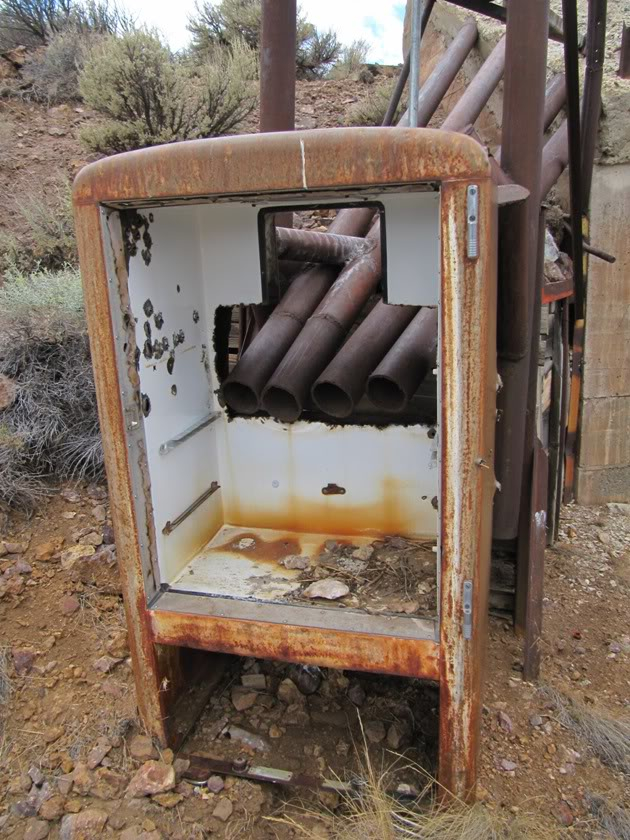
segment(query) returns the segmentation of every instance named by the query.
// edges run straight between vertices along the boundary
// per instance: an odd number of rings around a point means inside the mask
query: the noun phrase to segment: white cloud
[[[301,6],[308,19],[320,30],[333,29],[343,43],[348,44],[361,38],[370,44],[369,61],[396,65],[402,61],[402,20],[404,13],[405,0],[301,0]],[[123,5],[137,17],[138,22],[157,28],[165,37],[173,49],[180,49],[186,46],[189,40],[189,34],[186,28],[188,18],[194,11],[195,0],[123,0]]]

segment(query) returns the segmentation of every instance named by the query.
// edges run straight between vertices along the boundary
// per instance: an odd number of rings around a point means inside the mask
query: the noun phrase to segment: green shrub
[[[73,27],[69,27],[61,32],[54,35],[46,48],[29,55],[23,69],[23,79],[31,85],[31,94],[35,100],[51,104],[80,100],[78,78],[91,42],[91,36]]]
[[[6,50],[21,44],[30,47],[49,43],[55,35],[70,27],[85,33],[116,34],[131,28],[134,23],[133,17],[109,0],[0,0],[0,50]]]
[[[134,148],[188,139],[226,134],[235,129],[254,109],[256,102],[256,87],[253,83],[257,70],[257,62],[254,52],[241,42],[227,48],[216,49],[208,59],[200,65],[187,58],[173,55],[156,33],[145,30],[138,30],[119,37],[105,38],[91,50],[79,78],[80,91],[87,105],[100,113],[106,120],[83,130],[82,139],[90,150],[107,154]]]
[[[261,21],[261,0],[220,0],[220,2],[197,2],[195,14],[189,18],[188,27],[192,37],[192,49],[197,55],[208,56],[218,46],[231,46],[242,40],[252,49],[258,50],[260,45]],[[340,56],[341,46],[333,30],[321,34],[298,9],[296,32],[296,72],[298,78],[318,78],[323,76]]]
[[[77,258],[70,185],[67,181],[56,181],[46,195],[41,188],[23,192],[15,203],[15,213],[24,223],[25,230],[18,235],[8,232],[0,232],[0,269],[6,270],[13,268],[20,271],[32,271],[38,267],[52,269],[57,269],[67,264],[76,264]]]
[[[397,80],[385,79],[377,82],[369,88],[366,96],[351,106],[346,114],[345,123],[350,126],[381,126]],[[405,107],[402,102],[398,107],[394,119],[394,124],[403,112]]]
[[[94,384],[84,316],[81,282],[77,269],[67,267],[58,272],[40,271],[28,275],[17,272],[11,273],[0,290],[0,318],[3,328],[0,338],[0,373],[15,385],[15,397],[0,415],[0,503],[28,509],[47,490],[50,480],[96,478],[102,476],[103,460],[96,406]]]
[[[329,77],[333,79],[346,79],[358,74],[366,62],[370,46],[365,40],[357,40],[348,46],[342,48],[340,52],[339,59],[330,70]]]

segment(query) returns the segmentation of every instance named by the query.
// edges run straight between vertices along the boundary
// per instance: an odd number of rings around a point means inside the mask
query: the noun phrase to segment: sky
[[[402,30],[405,7],[405,1],[385,0],[300,0],[299,4],[309,21],[321,30],[334,29],[342,43],[348,44],[361,38],[370,44],[368,61],[377,63],[398,64],[402,61]],[[122,0],[120,5],[129,10],[137,19],[138,23],[157,28],[164,36],[174,50],[184,48],[188,44],[187,19],[194,12],[195,0]]]

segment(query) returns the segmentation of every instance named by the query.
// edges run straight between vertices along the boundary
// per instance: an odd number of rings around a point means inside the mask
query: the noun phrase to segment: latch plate
[[[467,187],[467,256],[471,259],[476,259],[479,254],[478,229],[479,191],[478,185],[472,184]]]
[[[470,580],[465,580],[463,586],[463,633],[464,639],[469,640],[472,638],[472,622],[473,600],[473,582]]]

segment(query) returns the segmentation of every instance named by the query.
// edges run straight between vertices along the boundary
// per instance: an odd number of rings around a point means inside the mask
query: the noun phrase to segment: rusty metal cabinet
[[[178,746],[213,687],[217,654],[226,653],[423,678],[440,684],[440,782],[459,796],[470,795],[475,783],[490,555],[496,377],[495,341],[496,271],[496,200],[486,153],[469,137],[425,129],[337,129],[195,141],[134,152],[94,163],[79,173],[74,190],[77,232],[112,507],[140,711],[147,729],[164,744]],[[260,211],[319,205],[337,207],[371,202],[381,208],[387,233],[387,302],[438,307],[437,423],[335,426],[311,420],[283,423],[259,416],[235,418],[221,405],[215,360],[215,315],[222,307],[261,302]],[[391,532],[435,539],[439,594],[437,615],[423,617],[305,604],[286,597],[294,587],[294,574],[269,563],[278,540],[304,554],[330,535],[351,535],[360,543]],[[247,555],[248,538],[266,547],[267,555]],[[322,491],[343,484],[343,495]]]

